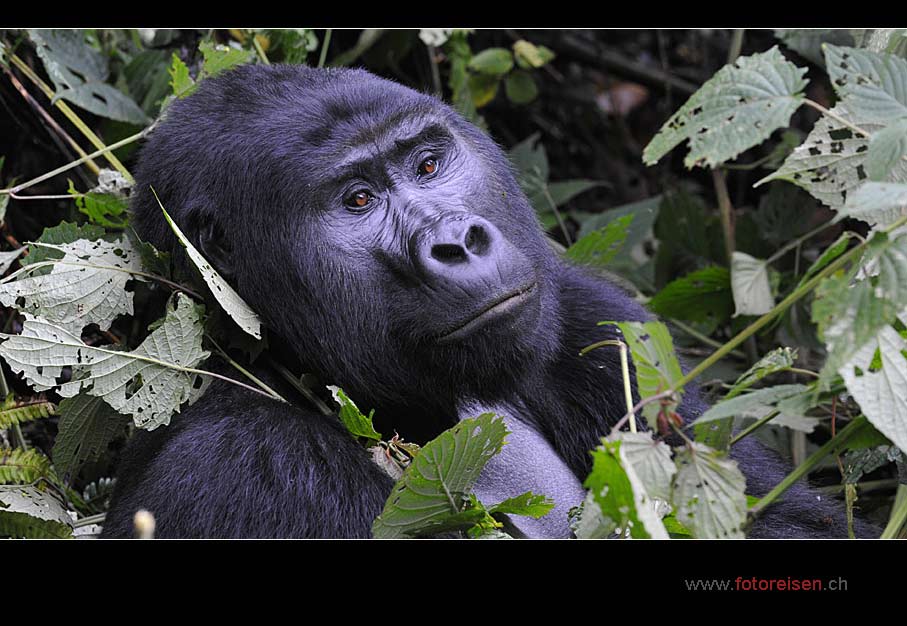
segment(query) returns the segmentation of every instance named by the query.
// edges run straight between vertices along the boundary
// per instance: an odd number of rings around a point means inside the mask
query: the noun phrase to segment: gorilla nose
[[[415,254],[415,260],[420,269],[429,274],[448,279],[461,280],[482,280],[486,275],[491,276],[497,274],[498,257],[501,252],[501,234],[492,224],[479,216],[446,216],[422,232],[418,238]]]

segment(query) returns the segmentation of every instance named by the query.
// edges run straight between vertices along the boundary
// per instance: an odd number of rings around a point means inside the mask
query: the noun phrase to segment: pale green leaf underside
[[[746,519],[747,505],[745,494],[745,479],[734,461],[724,457],[706,447],[694,442],[692,452],[686,448],[677,455],[678,472],[675,478],[673,501],[676,511],[677,520],[692,531],[696,538],[740,538],[744,536],[742,527]]]
[[[670,501],[672,478],[676,472],[676,467],[672,459],[670,448],[664,442],[653,440],[651,432],[640,432],[636,433],[621,431],[618,436],[621,442],[621,451],[633,468],[646,491],[653,498],[658,498],[666,502]]]
[[[690,151],[685,160],[686,167],[706,165],[712,167],[725,162],[765,140],[777,129],[788,125],[791,116],[803,101],[802,91],[808,82],[802,77],[806,71],[785,60],[776,46],[769,51],[738,59],[734,65],[725,66],[699,89],[665,124],[644,150],[643,159],[646,164],[652,165],[681,142],[689,139]]]
[[[733,398],[760,380],[771,374],[789,369],[793,366],[797,356],[797,350],[789,347],[780,347],[768,353],[735,381],[734,385],[726,394],[725,399]]]
[[[859,187],[847,200],[846,204],[836,217],[836,221],[848,217],[860,219],[875,227],[884,227],[889,226],[907,213],[907,184],[872,182],[868,182]]]
[[[785,398],[793,396],[806,390],[806,386],[798,384],[787,384],[768,387],[724,400],[714,405],[693,422],[699,424],[718,419],[741,416],[758,407],[775,403]]]
[[[846,99],[859,116],[862,122],[870,122],[886,124],[898,118],[907,117],[907,60],[891,54],[873,52],[856,48],[841,47],[827,44],[823,48],[825,53],[827,70],[833,86],[840,98]]]
[[[735,250],[732,255],[731,274],[731,286],[736,307],[735,316],[742,315],[761,315],[771,310],[775,304],[769,281],[766,262]]]
[[[49,492],[40,490],[35,486],[0,485],[0,537],[23,538],[67,538],[72,536],[72,521],[64,505]]]
[[[646,398],[666,390],[682,377],[682,372],[673,349],[673,343],[669,332],[662,322],[616,322],[630,349],[636,372],[638,391],[641,398]],[[650,425],[654,425],[659,408],[658,403],[650,403],[643,408],[643,414]]]
[[[5,274],[12,264],[21,254],[26,248],[22,247],[15,250],[0,252],[0,275]],[[4,198],[8,198],[8,196],[0,196],[0,204],[2,204]],[[0,216],[0,220],[3,220],[2,216]]]

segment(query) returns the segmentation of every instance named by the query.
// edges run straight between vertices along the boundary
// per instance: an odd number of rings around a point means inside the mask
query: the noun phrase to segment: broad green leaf
[[[191,94],[195,89],[197,85],[190,77],[188,66],[173,52],[171,66],[168,72],[171,78],[170,83],[172,94],[178,98],[183,98]]]
[[[794,411],[786,411],[781,407],[792,398],[785,398],[778,402],[777,407],[766,405],[757,405],[753,406],[743,413],[741,417],[757,420],[765,418],[776,409],[782,411],[767,422],[772,426],[780,426],[804,433],[812,433],[821,421],[817,418],[804,415]],[[798,400],[810,398],[813,394],[811,390],[794,397]]]
[[[672,478],[677,470],[672,458],[671,449],[664,442],[654,440],[651,432],[639,432],[635,433],[623,431],[607,438],[610,441],[621,441],[621,452],[632,467],[649,496],[669,502],[671,495],[671,486]]]
[[[185,236],[158,200],[160,206],[166,220],[182,245],[184,246],[190,259],[200,272],[204,280],[217,301],[236,323],[243,330],[257,339],[261,339],[261,322],[258,316],[251,308],[205,259]]]
[[[56,93],[53,100],[64,99],[99,116],[142,126],[152,121],[133,100],[106,82],[109,72],[104,56],[90,47],[84,40],[84,32],[77,30],[39,30],[31,29],[28,35],[35,44],[37,53],[56,88]]]
[[[771,289],[766,262],[735,250],[732,255],[731,272],[731,285],[736,308],[734,316],[745,315],[761,315],[771,310],[775,304]]]
[[[367,417],[362,413],[350,398],[338,386],[326,386],[331,392],[333,398],[340,407],[339,417],[350,433],[356,438],[363,437],[369,440],[377,442],[381,440],[381,434],[375,431],[372,420],[373,410]]]
[[[491,102],[497,94],[500,80],[496,77],[484,74],[471,74],[468,79],[468,84],[473,104],[477,108],[481,108]]]
[[[463,515],[469,492],[487,462],[502,449],[507,432],[503,420],[490,412],[476,418],[463,420],[424,446],[404,472],[403,476],[394,487],[381,515],[375,521],[372,527],[374,538],[399,538],[432,534],[445,526],[451,517]],[[480,510],[480,520],[486,513]]]
[[[0,276],[6,273],[14,262],[19,258],[26,247],[21,247],[15,250],[4,252],[0,252]]]
[[[884,181],[901,159],[907,155],[907,118],[902,118],[874,133],[870,138],[866,161],[866,171],[871,181]]]
[[[843,463],[845,470],[843,478],[845,483],[856,484],[862,478],[864,474],[868,474],[900,458],[900,451],[897,447],[889,445],[881,445],[877,447],[850,451],[845,455]]]
[[[527,104],[535,100],[538,95],[538,88],[532,75],[528,72],[524,70],[516,70],[507,76],[505,80],[505,93],[510,101],[517,105]]]
[[[785,384],[761,389],[724,400],[714,405],[693,422],[694,425],[701,424],[713,420],[739,416],[765,405],[769,405],[804,391],[808,388],[804,385],[796,384]]]
[[[849,198],[836,217],[836,221],[848,217],[860,219],[877,228],[889,226],[907,213],[907,184],[868,182],[858,188]]]
[[[56,387],[64,367],[72,367],[72,380],[59,386],[58,393],[64,397],[72,397],[82,391],[101,398],[120,413],[132,415],[136,426],[150,430],[169,423],[171,415],[183,402],[195,400],[204,389],[204,379],[194,368],[210,354],[201,348],[203,329],[197,308],[188,297],[178,294],[168,307],[165,321],[148,336],[135,351],[121,352],[106,348],[86,345],[76,336],[61,328],[27,315],[21,335],[0,335],[5,340],[0,346],[0,354],[15,372],[23,374],[34,388],[40,391]]]
[[[772,374],[788,370],[793,366],[797,356],[797,348],[779,347],[767,354],[737,379],[732,387],[725,396],[726,401],[738,395],[760,380]]]
[[[862,346],[838,371],[844,380],[848,390],[853,396],[872,425],[902,450],[907,450],[907,342],[891,326],[883,326],[871,341]],[[881,357],[881,367],[872,367],[877,350]]]
[[[603,439],[601,445],[592,451],[593,469],[583,484],[590,491],[590,498],[586,500],[580,526],[576,532],[578,538],[606,537],[616,532],[620,537],[667,539],[667,532],[655,511],[655,505],[622,448],[622,442]],[[596,524],[590,524],[589,520],[595,520]]]
[[[21,538],[70,538],[72,534],[72,522],[64,504],[49,491],[42,491],[36,486],[0,485],[0,537]]]
[[[620,252],[627,235],[628,228],[633,219],[633,215],[626,215],[611,222],[603,228],[583,236],[566,251],[565,257],[578,264],[594,266],[602,266],[607,264]]]
[[[81,194],[74,187],[70,180],[68,193],[74,196],[75,203],[80,212],[86,215],[92,223],[98,224],[106,228],[119,229],[124,228],[128,222],[127,203],[125,199],[113,194],[91,193]]]
[[[673,502],[678,522],[691,530],[696,538],[743,538],[742,526],[746,520],[747,502],[745,495],[745,479],[735,462],[701,444],[694,442],[679,453],[676,458],[678,469],[674,482]]]
[[[480,52],[472,57],[468,64],[469,69],[481,73],[496,76],[501,76],[510,71],[513,67],[514,62],[512,53],[508,50],[503,48],[488,48]]]
[[[6,306],[14,306],[78,337],[86,325],[96,322],[102,330],[108,329],[117,316],[133,313],[133,293],[125,290],[126,283],[136,277],[135,273],[142,270],[139,256],[124,237],[114,242],[78,240],[70,244],[32,244],[33,247],[48,247],[63,254],[61,259],[44,261],[52,266],[51,273],[28,277],[32,270],[41,267],[33,263],[27,265],[0,284],[0,301]]]
[[[606,322],[610,324],[616,324],[620,329],[630,350],[635,367],[638,392],[642,400],[666,390],[682,377],[682,372],[674,350],[672,340],[669,332],[663,322]],[[649,425],[655,425],[660,405],[654,402],[646,405],[642,411]]]
[[[64,221],[53,227],[45,228],[41,235],[35,243],[56,245],[73,243],[79,240],[95,241],[105,236],[105,230],[97,225],[87,223],[81,226]],[[54,247],[32,245],[28,255],[19,260],[22,266],[37,264],[52,259],[61,259],[65,256],[63,252]],[[48,266],[37,269],[30,275],[38,274],[42,275],[50,272],[53,268]]]
[[[111,441],[125,432],[126,418],[112,408],[100,398],[81,393],[71,398],[65,398],[58,407],[60,417],[57,434],[51,455],[55,469],[60,476],[74,478],[85,463],[99,459],[106,452]]]
[[[653,165],[673,148],[685,140],[690,141],[690,152],[684,162],[687,167],[706,165],[712,167],[723,163],[765,140],[777,129],[788,125],[791,116],[803,101],[802,92],[808,82],[803,77],[806,71],[785,60],[776,46],[766,52],[739,58],[734,64],[725,66],[699,89],[665,124],[644,150],[643,159],[646,164]]]
[[[730,317],[733,306],[729,272],[726,268],[718,266],[709,266],[686,275],[669,283],[650,300],[649,308],[660,316],[676,319],[706,323],[716,326]]]
[[[889,124],[900,118],[907,117],[907,60],[894,55],[855,48],[841,47],[827,44],[823,47],[826,58],[826,68],[835,91],[841,99],[846,101],[861,123]]]
[[[548,48],[542,45],[536,45],[524,40],[517,40],[512,47],[517,65],[524,69],[538,68],[543,66],[555,58],[555,53]]]
[[[205,41],[199,45],[199,49],[202,53],[204,58],[203,71],[206,77],[213,77],[224,71],[234,67],[251,61],[254,53],[250,50],[243,50],[245,49]]]
[[[51,471],[49,459],[37,449],[9,448],[0,448],[0,484],[30,484],[50,475]]]
[[[527,492],[518,496],[507,499],[498,504],[493,506],[488,509],[489,514],[504,514],[526,516],[538,519],[546,515],[554,508],[555,504],[551,499],[544,495],[535,494],[531,492]]]
[[[56,415],[56,408],[54,404],[46,400],[30,400],[23,402],[16,402],[14,394],[10,393],[0,407],[0,431],[14,425],[21,424],[54,415]]]
[[[549,182],[547,186],[548,193],[554,205],[559,207],[579,195],[595,187],[602,186],[603,182],[585,179],[575,179],[573,180]]]

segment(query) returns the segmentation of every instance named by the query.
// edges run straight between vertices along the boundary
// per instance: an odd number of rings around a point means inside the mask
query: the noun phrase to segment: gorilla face
[[[326,378],[375,402],[415,393],[485,396],[502,387],[502,378],[519,376],[527,360],[554,350],[557,342],[556,293],[550,277],[555,259],[502,151],[484,134],[434,98],[357,70],[315,70],[298,67],[245,67],[201,84],[205,108],[200,110],[197,96],[175,104],[165,124],[186,127],[185,141],[171,146],[151,145],[138,179],[156,187],[166,206],[206,255],[277,334],[293,344],[305,364]],[[157,218],[142,209],[144,189],[140,189],[134,206],[140,231],[155,232]],[[194,172],[192,185],[168,186],[179,177],[167,174],[182,164]],[[457,386],[467,375],[479,388],[465,390]],[[417,379],[425,389],[411,389]]]

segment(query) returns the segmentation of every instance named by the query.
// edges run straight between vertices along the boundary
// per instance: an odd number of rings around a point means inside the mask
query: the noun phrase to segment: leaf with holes
[[[765,388],[733,397],[724,399],[711,407],[692,423],[696,425],[705,423],[713,420],[740,416],[758,407],[774,404],[780,401],[805,391],[808,387],[798,384],[784,384]]]
[[[690,151],[684,162],[688,168],[705,165],[714,167],[735,157],[746,150],[763,142],[777,129],[788,125],[791,116],[804,100],[802,93],[808,82],[803,77],[806,71],[785,60],[776,46],[766,52],[739,58],[734,64],[725,66],[699,89],[662,127],[644,150],[643,161],[651,166],[684,140],[689,140]]]
[[[848,199],[845,205],[836,217],[836,222],[848,216],[862,220],[877,228],[888,226],[907,214],[907,184],[868,182],[859,187]]]
[[[71,244],[81,239],[92,241],[105,238],[105,230],[98,225],[87,223],[81,226],[64,221],[53,227],[45,228],[40,237],[30,246],[29,253],[20,260],[21,266],[34,265],[52,259],[61,259],[66,255],[55,247],[61,244]],[[28,275],[42,275],[50,272],[53,268],[49,265],[30,271]],[[51,246],[42,246],[34,244],[51,244]]]
[[[476,418],[463,420],[424,446],[404,472],[403,476],[395,485],[381,515],[375,520],[372,530],[375,538],[397,538],[427,535],[437,532],[441,528],[449,528],[450,518],[464,522],[466,529],[484,517],[485,511],[476,512],[477,520],[467,514],[468,519],[460,520],[466,509],[467,497],[485,465],[502,448],[507,431],[503,420],[490,412]]]
[[[678,471],[672,459],[671,449],[663,442],[654,440],[651,432],[639,432],[635,433],[622,431],[606,438],[610,441],[620,441],[623,454],[632,467],[649,496],[660,499],[666,502],[670,501],[672,476]]]
[[[125,237],[112,242],[80,240],[67,244],[31,244],[35,247],[46,247],[62,253],[62,258],[27,265],[4,280],[0,287],[0,301],[6,306],[14,306],[25,312],[40,318],[79,337],[86,324],[95,323],[103,330],[109,329],[116,316],[133,313],[133,293],[125,290],[126,283],[142,270],[140,258]],[[29,276],[33,271],[47,265],[52,266],[49,274]]]
[[[902,450],[907,450],[907,342],[892,326],[883,326],[873,339],[864,345],[838,370],[848,389],[872,425]],[[874,363],[879,354],[879,367]]]
[[[855,48],[842,47],[826,44],[823,48],[826,59],[826,67],[834,89],[840,98],[847,101],[849,106],[855,113],[861,123],[889,124],[900,118],[907,117],[907,60],[894,55]]]
[[[82,465],[88,462],[96,460],[107,451],[109,443],[118,436],[125,433],[126,419],[100,398],[83,392],[71,398],[65,398],[58,407],[60,417],[57,434],[51,456],[56,470],[61,477],[75,477]]]
[[[204,377],[193,369],[210,354],[201,348],[203,329],[198,309],[187,296],[177,295],[168,305],[165,320],[132,352],[123,352],[84,344],[79,338],[62,328],[27,315],[21,335],[0,335],[5,340],[0,346],[0,354],[15,372],[23,374],[36,390],[46,390],[56,387],[64,367],[72,367],[72,380],[59,386],[58,393],[64,397],[73,397],[81,391],[102,398],[120,413],[132,415],[136,426],[150,430],[169,423],[172,414],[183,402],[195,400],[204,389]]]
[[[190,259],[197,268],[217,301],[223,309],[237,324],[240,328],[257,339],[261,339],[261,322],[258,316],[251,308],[221,276],[191,243],[172,219],[158,200],[160,206],[166,220],[182,245],[184,246]]]
[[[873,134],[870,139],[868,149],[866,163],[866,171],[871,181],[883,181],[900,161],[907,155],[907,118],[902,118],[889,125]]]
[[[726,401],[738,395],[757,382],[770,375],[776,373],[786,371],[792,368],[797,357],[797,349],[788,347],[780,347],[767,354],[737,379],[725,396]]]
[[[31,29],[28,35],[35,44],[37,53],[56,88],[53,100],[65,99],[88,111],[100,116],[141,126],[148,124],[151,120],[133,100],[111,85],[107,84],[108,68],[104,56],[86,43],[82,30],[39,30]]]
[[[0,485],[0,537],[19,538],[70,538],[72,534],[72,521],[64,504],[49,491],[41,491],[38,487],[32,486]]]
[[[673,501],[677,520],[698,538],[744,538],[742,527],[746,520],[747,506],[745,491],[746,481],[736,462],[701,444],[694,442],[680,452],[676,458],[678,469],[674,482]]]
[[[732,256],[731,273],[731,285],[736,308],[734,316],[745,315],[761,315],[771,310],[775,304],[769,281],[767,263],[764,261],[738,251],[734,251]]]

